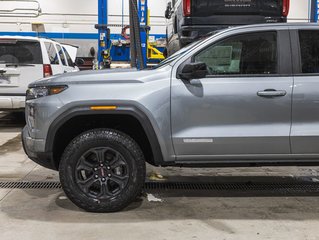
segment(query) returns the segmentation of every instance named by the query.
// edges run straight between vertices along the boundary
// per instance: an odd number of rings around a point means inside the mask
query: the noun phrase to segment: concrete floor
[[[65,196],[62,190],[36,190],[0,189],[0,240],[70,239],[84,240],[103,239],[139,239],[143,240],[172,239],[224,239],[245,240],[249,239],[312,240],[319,239],[319,193],[313,195],[301,193],[290,196],[280,193],[267,193],[262,196],[254,193],[226,194],[208,192],[189,192],[183,191],[167,192],[155,191],[147,193],[122,212],[109,214],[95,214],[84,212],[72,204]],[[176,168],[159,169],[148,166],[148,177],[154,172],[160,173],[167,179],[175,181],[184,180],[196,182],[200,181],[227,182],[240,179],[242,181],[276,181],[280,179],[319,182],[319,168],[274,167],[259,168],[213,169],[182,169]],[[16,181],[20,180],[31,181],[58,181],[58,173],[39,167],[28,159],[23,152],[20,140],[20,132],[23,122],[14,116],[0,113],[0,181]]]

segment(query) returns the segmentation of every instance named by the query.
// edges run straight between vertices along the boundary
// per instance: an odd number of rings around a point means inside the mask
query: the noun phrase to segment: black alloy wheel
[[[112,148],[108,147],[102,147],[100,148],[93,148],[84,153],[80,158],[77,165],[75,174],[76,182],[81,190],[89,197],[92,197],[100,199],[109,198],[114,196],[119,193],[127,186],[129,175],[128,173],[129,169],[128,165],[124,157],[116,150]]]
[[[62,187],[65,193],[71,201],[84,210],[92,212],[111,212],[120,211],[134,201],[141,192],[145,179],[145,162],[143,153],[137,143],[129,136],[119,131],[111,129],[94,129],[83,133],[76,137],[66,148],[62,156],[59,168],[60,179]]]

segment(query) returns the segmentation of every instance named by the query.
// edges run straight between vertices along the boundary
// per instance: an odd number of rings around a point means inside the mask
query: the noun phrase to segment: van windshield
[[[0,64],[18,64],[16,65],[23,64],[42,64],[43,62],[41,50],[40,43],[36,41],[19,40],[13,39],[0,39]]]

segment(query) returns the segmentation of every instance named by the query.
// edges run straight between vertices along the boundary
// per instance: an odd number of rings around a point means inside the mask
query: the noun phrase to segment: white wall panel
[[[15,17],[0,17],[0,22],[10,23],[14,25],[19,22],[23,25],[23,29],[28,28],[26,25],[29,25],[29,31],[31,30],[31,23],[41,23],[45,24],[45,30],[49,32],[54,32],[58,31],[63,32],[76,32],[95,33],[97,32],[94,26],[97,22],[98,0],[55,0],[51,1],[47,0],[38,0],[41,10],[40,16],[36,17],[29,17],[37,15],[34,9],[38,8],[37,5],[33,3],[32,4],[17,0],[18,1],[0,1],[0,10],[9,10],[15,8],[26,8],[26,10],[17,12],[19,18]],[[153,29],[151,29],[151,33],[156,34],[165,34],[165,19],[163,17],[166,5],[166,0],[149,0],[149,3],[151,11],[151,22],[157,26]],[[122,0],[109,0],[108,4],[109,24],[122,25]],[[128,25],[128,0],[124,0],[124,25]],[[111,28],[113,33],[120,33],[121,28]],[[0,25],[0,31],[7,31]]]
[[[304,21],[308,22],[309,20],[310,5],[310,1],[308,0],[291,0],[290,7],[290,12],[288,18],[289,22],[297,22],[301,21],[304,22]]]

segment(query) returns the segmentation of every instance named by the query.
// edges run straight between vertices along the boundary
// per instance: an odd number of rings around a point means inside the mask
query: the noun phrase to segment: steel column
[[[146,68],[147,60],[147,44],[148,38],[147,34],[149,29],[148,22],[148,0],[139,0],[139,7],[138,5],[139,13],[140,28],[141,42],[142,49],[143,63],[144,65],[142,69],[145,68]]]
[[[110,46],[110,35],[109,30],[107,26],[108,22],[108,0],[98,0],[98,25],[95,26],[98,30],[99,35],[98,48],[98,57],[99,66],[100,68],[104,61],[105,60],[103,56],[105,52],[109,50]]]

